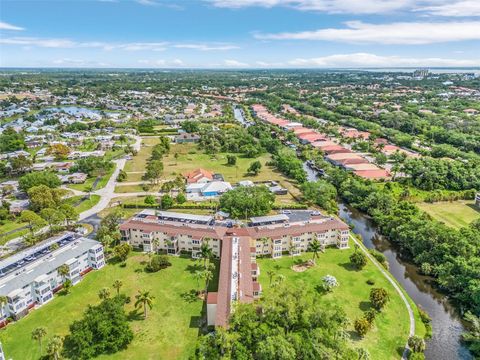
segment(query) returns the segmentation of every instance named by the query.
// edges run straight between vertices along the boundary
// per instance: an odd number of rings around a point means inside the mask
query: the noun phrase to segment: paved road
[[[382,265],[379,264],[363,245],[355,237],[350,234],[351,239],[352,239],[372,262],[380,271],[389,282],[390,282],[402,299],[407,309],[409,316],[410,325],[409,332],[409,337],[415,335],[415,320],[413,310],[408,300],[403,292],[400,287],[389,272],[384,269]],[[404,349],[402,356],[402,360],[407,360],[410,349],[407,342]]]
[[[93,207],[79,214],[79,222],[96,214],[106,208],[114,197],[120,194],[115,194],[114,190],[117,183],[116,179],[119,173],[125,166],[126,161],[123,157],[122,159],[114,160],[115,170],[104,188],[92,192],[92,194],[99,195],[101,200]],[[18,237],[7,242],[4,247],[3,253],[15,251],[23,247],[23,237]],[[135,136],[136,140],[132,147],[138,152],[140,149],[142,140],[140,136]],[[80,191],[66,188],[71,191],[72,191],[74,195],[86,195],[86,193]],[[38,234],[45,233],[48,229],[48,227],[44,227],[36,232]],[[137,195],[121,194],[124,196],[135,196]]]

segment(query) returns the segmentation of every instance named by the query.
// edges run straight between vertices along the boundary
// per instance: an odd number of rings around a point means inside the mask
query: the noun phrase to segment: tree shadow
[[[370,301],[361,301],[359,304],[359,309],[365,312],[366,311],[370,310],[372,307],[372,305]]]
[[[362,339],[358,334],[356,331],[352,330],[346,332],[348,333],[350,339],[353,341],[361,341]]]
[[[397,347],[396,351],[399,356],[402,357],[403,353],[405,349],[404,347],[400,346],[398,347]]]
[[[198,271],[202,271],[204,268],[202,264],[198,263],[193,263],[195,264],[191,264],[187,265],[186,270],[193,274]]]
[[[185,301],[189,303],[192,303],[197,301],[200,300],[197,295],[197,291],[193,289],[192,290],[184,292],[181,294],[181,298]]]
[[[358,269],[353,265],[349,262],[340,264],[338,264],[348,271],[358,271]]]
[[[202,316],[198,316],[199,315],[195,316],[191,316],[190,319],[189,328],[200,328],[202,324]]]
[[[138,310],[139,309],[135,309],[131,311],[130,311],[127,316],[128,321],[137,321],[144,320],[143,312]]]
[[[315,287],[315,291],[320,295],[325,295],[329,292],[321,285],[316,285]]]

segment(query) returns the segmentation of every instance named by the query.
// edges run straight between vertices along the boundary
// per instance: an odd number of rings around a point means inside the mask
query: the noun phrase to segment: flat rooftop
[[[38,249],[24,258],[10,265],[10,271],[4,274],[0,279],[0,295],[8,295],[14,291],[30,284],[38,278],[56,269],[71,259],[80,256],[99,243],[91,239],[80,237],[73,237],[71,233],[62,238],[59,243],[60,247],[52,252],[49,248]]]
[[[169,221],[186,223],[201,224],[209,224],[214,220],[214,216],[189,214],[176,212],[164,211],[159,211],[151,209],[146,209],[135,215],[135,218],[144,219],[151,219],[154,217],[161,221]]]

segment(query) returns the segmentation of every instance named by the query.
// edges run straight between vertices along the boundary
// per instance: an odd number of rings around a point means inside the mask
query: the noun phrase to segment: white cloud
[[[113,50],[136,51],[164,51],[170,48],[181,48],[202,51],[224,51],[233,49],[237,49],[240,47],[230,44],[220,44],[216,43],[210,44],[206,43],[196,44],[172,44],[168,42],[143,42],[121,43],[112,43],[96,41],[88,42],[80,42],[67,39],[53,39],[45,38],[23,37],[12,37],[8,38],[0,38],[0,44],[9,45],[31,46],[51,48],[100,48],[109,51]]]
[[[24,28],[17,26],[4,22],[0,21],[0,30],[7,30],[20,31],[24,30]]]
[[[167,68],[171,67],[175,68],[180,67],[184,67],[185,63],[180,59],[167,60],[161,59],[153,60],[145,59],[141,59],[143,60],[138,60],[138,63],[143,65],[141,66],[152,67],[156,67]]]
[[[173,47],[178,48],[192,49],[196,50],[205,51],[222,51],[226,50],[239,49],[239,47],[238,46],[225,44],[224,45],[220,44],[216,45],[212,44],[213,45],[203,44],[175,44],[177,45],[173,45]]]
[[[254,36],[259,39],[280,40],[312,40],[335,41],[353,43],[407,44],[425,44],[458,41],[473,40],[480,40],[480,21],[458,22],[407,22],[384,24],[370,24],[359,21],[351,21],[346,23],[346,28],[328,28],[311,31],[278,33],[279,34],[255,34]]]
[[[368,14],[392,12],[406,8],[414,2],[414,0],[206,0],[218,7],[228,8],[259,7],[271,8],[277,6],[288,7],[304,11],[315,11],[331,13],[345,13]]]
[[[76,44],[75,42],[65,39],[44,39],[29,37],[19,37],[5,38],[1,37],[0,40],[0,44],[11,45],[34,46],[40,47],[55,48],[73,48]]]
[[[351,54],[338,54],[321,57],[311,58],[298,58],[287,62],[292,67],[302,67],[340,68],[358,68],[381,67],[429,67],[476,66],[480,63],[480,59],[473,60],[438,58],[416,58],[396,56],[381,56],[369,53],[353,53]]]
[[[232,59],[227,59],[226,61],[225,59],[223,65],[227,67],[249,67],[249,64]]]
[[[64,58],[59,59],[53,60],[53,64],[56,65],[67,67],[106,67],[110,65],[108,64],[103,62],[99,62],[80,59]]]
[[[151,0],[134,0],[138,3],[142,5],[151,6],[155,6],[159,4],[155,1]]]
[[[260,67],[272,68],[281,67],[285,65],[284,63],[280,62],[272,62],[260,61],[256,61],[255,64]]]
[[[464,0],[466,1],[451,2],[440,4],[438,2],[433,2],[428,6],[420,7],[415,10],[419,11],[426,12],[432,15],[439,16],[461,17],[465,17],[480,16],[480,1],[476,0]]]

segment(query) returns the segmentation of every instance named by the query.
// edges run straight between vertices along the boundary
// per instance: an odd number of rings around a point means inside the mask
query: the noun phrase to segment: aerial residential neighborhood
[[[0,360],[148,360],[152,359],[244,360],[474,360],[480,357],[480,10],[476,1],[449,0],[400,1],[274,0],[190,0],[4,1],[0,2]]]

